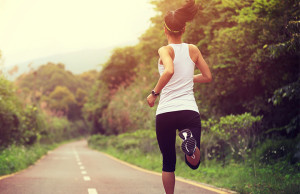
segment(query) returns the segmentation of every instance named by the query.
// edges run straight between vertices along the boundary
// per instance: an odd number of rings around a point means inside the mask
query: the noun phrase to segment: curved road
[[[160,175],[128,165],[102,153],[88,148],[86,141],[79,141],[63,145],[50,152],[33,166],[25,170],[10,176],[4,177],[0,177],[0,193],[3,194],[163,194],[164,190],[162,184]],[[195,183],[189,183],[177,179],[175,189],[175,194],[196,194],[200,193],[207,194],[226,193],[226,192],[213,188]]]

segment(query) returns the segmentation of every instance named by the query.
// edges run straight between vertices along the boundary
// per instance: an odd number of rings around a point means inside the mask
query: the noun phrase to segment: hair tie
[[[174,31],[169,28],[166,23],[165,21],[164,23],[165,28],[166,27],[168,31],[175,33],[181,32],[183,30],[178,31]]]

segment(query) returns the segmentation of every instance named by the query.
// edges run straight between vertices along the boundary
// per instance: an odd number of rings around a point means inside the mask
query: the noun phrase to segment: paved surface
[[[161,180],[161,176],[154,174],[144,172],[123,164],[101,153],[88,148],[86,141],[79,141],[63,145],[51,152],[30,168],[14,175],[0,180],[0,194],[163,194],[164,191]],[[207,194],[221,193],[213,190],[208,190],[176,180],[175,194],[196,194],[200,193]]]

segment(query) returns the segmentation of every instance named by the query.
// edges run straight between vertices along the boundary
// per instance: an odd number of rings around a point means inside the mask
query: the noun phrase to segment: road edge
[[[222,188],[220,188],[210,185],[198,182],[180,177],[176,177],[176,181],[184,182],[185,183],[198,187],[215,192],[221,194],[237,194],[237,192]],[[92,149],[95,151],[99,152],[104,155],[115,161],[137,170],[143,172],[159,176],[161,176],[161,173],[156,172],[145,169],[121,160],[115,157],[103,152],[96,150]]]

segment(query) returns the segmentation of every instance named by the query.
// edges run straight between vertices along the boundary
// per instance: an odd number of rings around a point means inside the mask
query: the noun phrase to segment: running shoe
[[[184,153],[189,156],[193,156],[194,153],[196,149],[196,140],[194,139],[192,134],[190,130],[189,129],[185,129],[181,131],[180,130],[179,136],[183,141],[181,145],[181,148]]]
[[[183,129],[183,130],[179,132],[179,137],[183,140],[187,140],[185,139],[189,138],[193,137],[191,131],[188,129]]]

